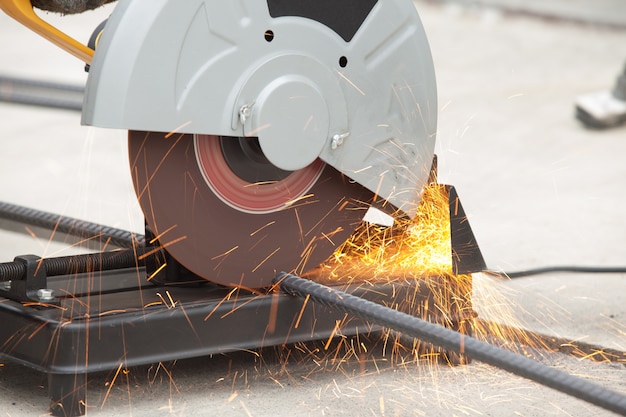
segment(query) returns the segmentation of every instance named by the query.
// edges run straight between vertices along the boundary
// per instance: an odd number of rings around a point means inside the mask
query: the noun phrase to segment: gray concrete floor
[[[538,13],[502,13],[497,4],[417,2],[430,41],[438,78],[440,180],[456,185],[488,265],[493,269],[516,270],[545,265],[626,265],[626,222],[623,215],[626,186],[626,127],[603,132],[584,129],[573,117],[573,101],[580,94],[611,87],[626,58],[626,31],[605,22],[624,12],[623,2],[606,1],[593,10],[605,17],[593,25],[538,18]],[[260,358],[249,352],[130,370],[113,381],[114,373],[95,374],[90,381],[88,415],[164,415],[459,416],[604,416],[610,413],[479,363],[453,368],[423,364],[396,365],[381,357],[377,367],[306,360],[283,362],[281,352]],[[142,218],[130,184],[123,132],[81,127],[77,113],[0,103],[0,199],[141,232]],[[475,306],[482,318],[537,331],[556,337],[626,352],[626,275],[579,275],[562,273],[504,282],[480,275],[475,276]],[[0,74],[81,83],[85,78],[81,63],[0,14]],[[11,416],[43,415],[48,407],[44,376],[12,363],[0,365],[0,414]],[[610,363],[597,363],[561,354],[545,353],[537,356],[545,363],[626,393],[625,355]],[[0,261],[28,252],[48,257],[72,252],[38,237],[3,232],[0,236]],[[92,29],[107,13],[107,9],[72,17],[47,16],[80,39],[87,39]],[[571,2],[549,2],[564,17],[572,13]],[[575,6],[593,7],[597,2],[579,0]]]

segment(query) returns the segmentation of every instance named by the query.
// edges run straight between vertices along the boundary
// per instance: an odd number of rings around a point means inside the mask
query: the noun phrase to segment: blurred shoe
[[[604,129],[618,126],[626,122],[626,66],[623,71],[625,72],[618,77],[615,87],[612,91],[604,91],[587,94],[578,97],[576,101],[576,115],[577,119],[587,126],[593,128]]]
[[[619,126],[626,121],[626,101],[617,99],[611,91],[603,91],[580,96],[576,101],[576,115],[577,119],[587,126],[593,128],[604,129]]]

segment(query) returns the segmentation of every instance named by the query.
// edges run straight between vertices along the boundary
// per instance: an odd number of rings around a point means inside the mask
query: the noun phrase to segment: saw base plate
[[[174,286],[160,287],[147,283],[143,268],[48,278],[48,286],[58,294],[65,294],[56,306],[20,303],[0,297],[0,358],[16,362],[48,374],[51,413],[58,416],[78,416],[85,412],[87,374],[96,372],[235,351],[317,340],[325,340],[331,337],[370,333],[381,329],[357,319],[346,321],[343,313],[276,292],[261,295],[208,283],[191,287]],[[357,285],[340,287],[361,297],[382,303],[398,297],[410,296],[414,301],[410,313],[420,315],[424,303],[432,305],[433,290],[422,283],[406,282],[402,284]],[[470,327],[462,324],[472,319],[471,300],[467,298],[458,318],[429,316],[428,319],[468,332]],[[441,286],[450,284],[446,279],[436,278]],[[336,328],[338,321],[343,323],[340,329]]]

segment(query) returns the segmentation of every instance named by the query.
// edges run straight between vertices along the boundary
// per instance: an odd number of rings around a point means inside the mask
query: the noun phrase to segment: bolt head
[[[50,289],[39,289],[37,292],[37,297],[42,301],[50,301],[54,299],[54,290]]]

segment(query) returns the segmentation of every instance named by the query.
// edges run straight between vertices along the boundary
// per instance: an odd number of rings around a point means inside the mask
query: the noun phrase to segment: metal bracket
[[[35,255],[23,255],[15,258],[14,261],[17,268],[23,268],[22,277],[21,279],[2,282],[0,286],[0,295],[13,300],[21,302],[34,302],[46,304],[54,304],[59,302],[54,294],[54,291],[48,288],[46,268],[41,263],[42,258]]]
[[[453,275],[468,274],[483,271],[487,269],[484,259],[476,239],[470,225],[456,190],[453,186],[446,185],[448,196],[450,215],[450,226],[452,255]]]

